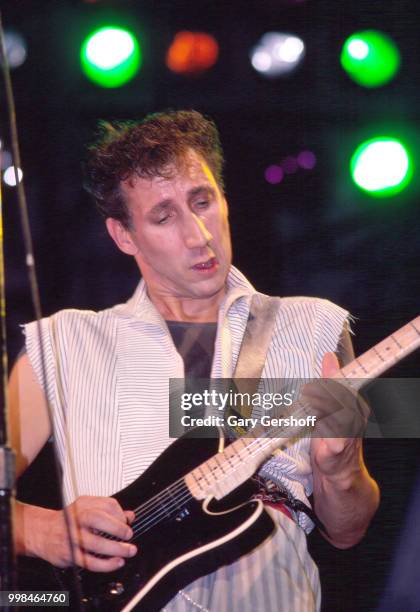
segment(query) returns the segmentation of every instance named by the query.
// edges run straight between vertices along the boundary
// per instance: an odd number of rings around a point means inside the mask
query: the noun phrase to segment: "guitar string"
[[[134,509],[134,512],[141,514],[141,520],[140,517],[133,522],[133,540],[159,522],[165,516],[173,514],[173,511],[167,509],[184,503],[189,498],[194,498],[188,488],[180,495],[176,498],[176,494],[186,485],[183,477],[177,481],[172,485],[143,504]],[[228,472],[223,472],[222,467],[218,465],[219,472],[222,471],[223,476],[228,476],[244,463],[243,459],[250,456],[252,457],[265,450],[271,443],[267,436],[275,432],[277,438],[279,433],[284,433],[285,427],[272,427],[264,431],[264,437],[257,437],[246,446],[238,450],[228,460]],[[297,418],[302,414],[307,414],[307,409],[309,405],[298,400],[293,405],[295,409],[291,414]],[[173,498],[169,504],[164,504],[158,502],[169,495]],[[302,428],[299,434],[300,436],[304,434],[306,430]],[[251,449],[257,445],[256,453]],[[149,515],[144,513],[149,511]],[[297,434],[292,437],[296,438]]]
[[[133,523],[133,537],[130,541],[137,539],[143,533],[158,523],[163,515],[170,516],[171,512],[166,510],[165,505],[159,504],[160,511],[153,513],[154,508],[158,505],[158,500],[163,498],[168,495],[168,489],[175,496],[185,485],[185,491],[171,502],[172,506],[176,503],[176,505],[182,504],[189,498],[194,498],[187,487],[183,477],[182,477],[165,490],[138,507],[134,510],[135,514],[140,513],[142,518],[135,519]],[[256,444],[258,444],[258,451],[264,450],[269,443],[260,437],[255,439],[248,445],[241,449],[228,459],[228,464],[231,472],[235,470],[237,466],[244,462],[241,459],[241,454],[250,454],[248,451]],[[410,339],[407,345],[401,347],[401,351],[397,351],[397,354],[393,356],[398,358],[398,354],[403,353],[414,340]],[[149,517],[148,521],[144,522],[146,515],[141,513],[146,509],[152,510],[152,513]],[[353,373],[353,369],[347,375],[342,368],[341,372],[348,383],[348,377]],[[109,534],[103,533],[104,536],[114,540],[118,539],[113,536],[109,536]],[[369,373],[372,378],[375,367],[371,368]],[[305,407],[301,402],[297,402],[304,412]],[[406,328],[398,331],[410,332],[407,324]],[[403,341],[403,334],[399,332],[399,340]],[[413,326],[418,336],[420,336],[420,332],[417,328]],[[271,431],[275,429],[280,432],[283,428],[272,428]],[[386,339],[392,339],[395,334]],[[229,476],[229,472],[222,475]],[[266,436],[271,430],[265,432]],[[236,460],[236,466],[232,465]],[[348,367],[344,369],[349,372]],[[297,411],[292,414],[296,415]],[[219,464],[219,469],[222,469]]]
[[[181,497],[177,496],[183,487],[187,487],[183,476],[171,485],[142,504],[133,509],[135,514],[141,514],[143,520],[146,518],[153,519],[153,514],[149,515],[145,514],[156,509],[158,514],[171,514],[166,511],[166,506],[175,506],[176,504],[183,503],[188,496],[192,496],[189,489]],[[235,453],[230,459],[229,464],[229,471],[223,474],[227,476],[243,463],[243,458],[250,455],[249,448],[252,456],[252,447],[258,444],[258,449],[261,449],[261,438],[256,438],[251,443],[235,452]],[[132,524],[134,531],[141,521],[141,518],[136,518]],[[168,497],[172,498],[169,503],[165,504],[163,502]],[[266,433],[270,433],[269,429]]]
[[[133,523],[133,540],[159,522],[164,515],[169,516],[174,513],[166,508],[183,503],[189,498],[193,497],[188,488],[183,494],[176,497],[177,493],[186,485],[183,477],[177,481],[172,485],[143,504],[134,509],[134,512],[141,514],[142,518],[136,519]],[[267,436],[275,431],[277,435],[284,432],[284,427],[271,427],[264,432],[264,437],[260,437],[256,438],[246,446],[237,451],[229,458],[228,467],[228,471],[223,473],[224,476],[228,476],[244,463],[243,458],[253,456],[266,449],[271,443]],[[294,410],[291,414],[298,418],[302,413],[306,414],[307,409],[309,405],[298,400],[293,404]],[[169,495],[173,498],[169,504],[164,504],[160,501]],[[252,451],[253,447],[257,445],[256,453]],[[219,464],[218,469],[223,471]],[[149,515],[144,513],[149,511]],[[292,437],[297,437],[296,434]],[[158,507],[157,511],[154,510]]]
[[[168,506],[180,505],[190,498],[194,498],[188,488],[178,497],[174,497],[170,504],[159,504],[158,510],[153,513],[154,508],[158,499],[174,494],[185,486],[184,478],[182,478],[170,487],[172,493],[168,493],[168,489],[152,498],[147,502],[134,510],[135,513],[141,513],[142,518],[137,519],[133,523],[133,539],[137,538],[142,533],[143,533],[159,522],[164,515],[170,516],[172,512],[167,510]],[[271,444],[269,440],[264,442],[264,438],[259,437],[254,439],[251,443],[237,451],[230,459],[229,465],[229,471],[222,474],[227,477],[242,464],[244,463],[243,459],[244,457],[254,456]],[[293,412],[294,416],[300,412],[305,412],[307,405],[297,402],[302,410]],[[273,427],[265,432],[265,436],[274,431],[283,431],[283,428],[275,428]],[[151,506],[152,514],[148,515],[144,513],[147,506]],[[252,448],[257,445],[256,452],[252,452]],[[222,470],[219,464],[219,470]],[[176,509],[181,510],[181,508]]]
[[[185,483],[183,477],[169,488],[149,500],[144,504],[137,507],[134,511],[142,515],[142,519],[138,519],[134,522],[133,539],[153,526],[158,522],[163,515],[170,515],[171,511],[168,512],[167,507],[176,504],[182,504],[187,499],[193,497],[188,488],[178,499],[174,497],[169,504],[159,504],[159,510],[153,514],[154,507],[156,507],[158,500],[170,495],[172,497]],[[280,432],[284,432],[284,427],[272,427],[264,431],[264,437],[257,437],[251,443],[235,452],[228,460],[228,472],[223,472],[222,466],[218,465],[217,468],[222,471],[223,476],[228,476],[237,469],[237,467],[244,463],[243,457],[255,456],[259,452],[264,450],[272,443],[265,438],[271,433],[276,432],[276,438]],[[307,409],[310,404],[305,404],[298,400],[292,407],[299,407],[290,414],[298,418],[302,413],[307,414]],[[147,509],[152,509],[152,514],[148,516],[144,514]],[[298,436],[302,436],[306,430],[302,428]],[[256,452],[252,452],[252,448],[257,445]],[[297,437],[296,433],[293,437]]]
[[[136,518],[132,525],[133,527],[133,540],[159,522],[163,516],[171,516],[175,510],[183,510],[175,507],[181,505],[189,498],[194,498],[185,483],[183,476],[172,485],[143,504],[134,509],[135,514],[141,514],[141,518]],[[270,445],[270,441],[266,442],[262,436],[254,439],[251,443],[241,449],[229,458],[229,472],[223,472],[222,468],[218,465],[219,471],[222,470],[223,476],[228,476],[239,466],[243,463],[243,456],[253,456],[257,454],[252,452],[252,447],[258,445],[257,451],[260,452]],[[295,417],[300,412],[306,413],[306,405],[298,401],[294,405],[298,404],[299,409],[292,413]],[[277,428],[273,427],[264,432],[264,437],[275,431],[277,434],[283,431],[283,428]],[[165,504],[160,501],[169,496],[172,498],[170,502]],[[181,495],[180,493],[185,485],[186,489]]]
[[[176,481],[172,485],[143,504],[137,507],[133,511],[136,513],[141,513],[144,517],[144,512],[148,511],[155,505],[161,505],[160,501],[169,496],[173,498],[170,503],[171,504],[177,503],[180,498],[175,497],[182,486],[186,486],[184,479],[186,477],[182,477]],[[256,438],[245,447],[243,447],[237,451],[235,453],[230,459],[230,461],[236,463],[236,465],[229,464],[230,472],[235,470],[243,461],[243,456],[245,455],[249,456],[249,452],[246,452],[258,443],[260,449],[261,447],[261,438]],[[228,476],[229,472],[226,472],[224,475]],[[197,469],[201,466],[198,466],[194,469]],[[269,429],[266,433],[270,433]],[[218,465],[219,469],[223,469]]]

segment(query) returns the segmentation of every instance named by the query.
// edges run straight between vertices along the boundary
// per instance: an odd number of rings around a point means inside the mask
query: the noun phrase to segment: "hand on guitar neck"
[[[327,353],[324,357],[322,365],[322,379],[305,387],[303,393],[304,400],[309,403],[313,412],[319,417],[315,430],[315,434],[311,441],[311,460],[313,472],[315,511],[329,532],[323,535],[338,548],[347,548],[357,543],[363,536],[369,523],[379,504],[379,489],[374,480],[370,477],[363,460],[361,437],[364,431],[370,411],[365,401],[352,388],[335,381],[340,367],[336,356],[332,353]]]
[[[356,457],[360,448],[360,439],[363,435],[370,412],[369,407],[364,399],[348,385],[342,382],[342,378],[337,378],[340,368],[338,360],[334,353],[327,353],[324,357],[322,365],[322,378],[310,383],[302,389],[301,400],[306,406],[305,411],[316,415],[317,419],[312,441],[312,459],[323,474],[333,477],[337,474],[341,477],[345,468],[350,471],[358,461]]]

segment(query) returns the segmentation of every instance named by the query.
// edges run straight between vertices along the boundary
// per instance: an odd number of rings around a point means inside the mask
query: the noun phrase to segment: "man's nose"
[[[213,236],[208,230],[203,220],[195,214],[191,212],[185,220],[184,233],[184,238],[186,246],[190,249],[197,248],[203,248],[212,240]]]

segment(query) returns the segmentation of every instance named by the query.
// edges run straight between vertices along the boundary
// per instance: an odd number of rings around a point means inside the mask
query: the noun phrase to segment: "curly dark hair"
[[[202,155],[212,171],[220,189],[224,190],[222,173],[224,161],[218,131],[214,123],[196,111],[168,111],[148,115],[142,121],[132,122],[100,122],[98,138],[88,149],[88,155],[85,167],[85,187],[93,196],[100,212],[104,218],[111,217],[118,219],[125,227],[130,228],[130,214],[121,187],[121,182],[129,179],[135,175],[143,178],[148,177],[152,178],[157,176],[170,177],[170,166],[179,163],[190,148]]]

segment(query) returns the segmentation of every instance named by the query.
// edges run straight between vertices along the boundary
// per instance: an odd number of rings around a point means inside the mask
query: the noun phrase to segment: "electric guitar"
[[[132,484],[113,496],[124,509],[134,509],[135,517],[132,527],[134,534],[132,541],[138,543],[138,553],[116,572],[103,574],[77,569],[78,589],[83,595],[84,610],[122,610],[126,612],[132,609],[151,612],[160,610],[179,590],[199,577],[207,574],[249,552],[271,534],[274,525],[261,500],[255,497],[256,486],[251,478],[263,462],[278,448],[286,445],[290,436],[290,430],[270,431],[270,438],[259,427],[226,446],[221,432],[218,439],[194,438],[188,434],[177,440]],[[340,370],[334,378],[353,389],[358,389],[420,346],[420,315]],[[290,414],[295,414],[299,409],[299,400],[290,407]],[[71,596],[70,605],[74,607]]]

